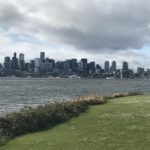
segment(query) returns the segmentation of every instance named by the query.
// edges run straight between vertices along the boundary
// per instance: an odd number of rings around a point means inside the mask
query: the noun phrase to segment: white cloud
[[[150,21],[149,17],[150,11],[149,7],[150,1],[148,0],[122,0],[120,3],[120,0],[54,0],[34,0],[30,1],[20,0],[0,0],[0,28],[3,29],[3,32],[0,31],[0,59],[2,60],[4,55],[12,55],[13,51],[21,52],[25,53],[28,59],[31,58],[38,57],[40,51],[44,51],[51,57],[58,59],[62,59],[75,57],[79,58],[86,57],[91,60],[95,60],[100,63],[107,59],[107,60],[111,60],[115,59],[119,61],[126,60],[135,65],[137,64],[142,65],[145,63],[149,64],[149,58],[135,49],[140,49],[144,46],[149,44],[150,40]],[[22,37],[26,36],[31,38],[31,40],[25,41],[21,40],[16,42],[12,34],[18,34]],[[55,43],[55,46],[50,47],[49,45],[39,44],[39,42],[44,43]],[[33,43],[32,38],[38,41]]]
[[[35,0],[28,2],[24,0],[10,0],[6,1],[2,0],[0,9],[0,18],[2,27],[6,26],[10,29],[17,31],[21,34],[28,34],[34,37],[45,40],[49,41],[49,40],[60,43],[73,46],[76,48],[91,51],[99,51],[105,49],[118,50],[122,49],[135,48],[140,48],[149,42],[150,35],[149,34],[150,31],[149,26],[150,22],[149,15],[150,11],[149,6],[150,2],[147,0],[132,0],[134,1],[126,0],[121,0],[121,4],[119,0],[92,0],[94,1],[87,0],[77,1],[71,0],[45,0],[43,1],[39,0]]]

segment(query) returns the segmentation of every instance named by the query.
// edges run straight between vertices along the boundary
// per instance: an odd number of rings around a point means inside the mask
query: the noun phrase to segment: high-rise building
[[[64,65],[64,62],[62,61],[58,61],[55,63],[55,67],[54,72],[58,73],[62,73]]]
[[[68,60],[64,61],[63,66],[63,70],[66,72],[70,72],[71,70],[71,60],[70,59],[66,59]]]
[[[82,58],[81,61],[82,63],[83,61],[83,71],[85,71],[86,73],[87,69],[87,59],[86,58]]]
[[[129,78],[130,76],[130,71],[128,67],[128,62],[124,61],[122,66],[121,77],[122,78]]]
[[[24,55],[25,54],[21,53],[19,55],[19,60],[23,60],[24,62]]]
[[[0,72],[2,71],[3,67],[1,63],[0,64]],[[1,75],[2,74],[0,74],[0,75]]]
[[[17,54],[18,53],[14,52],[14,56],[12,57],[11,66],[12,70],[14,70],[18,69],[18,63]]]
[[[147,69],[146,74],[149,79],[150,77],[150,69]]]
[[[98,63],[96,66],[96,71],[95,72],[97,73],[101,73],[102,68],[101,67]]]
[[[128,70],[128,62],[125,61],[124,60],[122,69],[124,70]]]
[[[34,61],[35,65],[34,63],[35,67],[35,72],[40,72],[41,64],[41,59],[39,58],[35,58]]]
[[[47,58],[45,60],[45,72],[48,73],[53,71],[53,61],[52,63],[51,59]]]
[[[109,73],[109,69],[110,71],[109,66],[109,61],[105,61],[104,66],[105,73]]]
[[[49,59],[49,62],[52,63],[52,69],[56,68],[55,67],[55,60],[53,59]]]
[[[110,69],[111,74],[112,73],[116,72],[116,61],[114,61],[113,60],[112,65]]]
[[[19,56],[19,63],[18,64],[20,69],[23,70],[24,70],[25,66],[24,54],[20,53]]]
[[[4,62],[4,70],[6,71],[10,71],[11,67],[11,62],[10,57],[5,57]]]
[[[81,72],[83,71],[83,61],[80,61],[78,64],[78,71]]]
[[[30,69],[33,73],[35,67],[35,63],[34,60],[30,60]]]
[[[43,63],[45,60],[45,52],[40,52],[40,58]]]
[[[25,63],[24,66],[24,70],[29,71],[30,71],[30,63]]]
[[[91,73],[95,73],[95,62],[90,62],[88,65],[88,72]]]
[[[14,58],[17,58],[17,54],[18,53],[14,52]]]
[[[138,76],[142,78],[143,77],[144,77],[145,72],[144,68],[140,67],[139,68],[138,66],[137,71]]]
[[[76,72],[77,70],[77,65],[78,67],[77,63],[77,59],[71,59],[71,64],[70,65],[72,66],[70,66],[73,72]]]
[[[34,60],[30,60],[30,68],[34,68],[35,67],[35,63]]]

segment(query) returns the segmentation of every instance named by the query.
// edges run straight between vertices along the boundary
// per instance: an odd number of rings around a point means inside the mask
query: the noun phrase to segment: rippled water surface
[[[9,79],[4,78],[6,79],[0,79],[0,115],[10,112],[19,110],[20,109],[25,106],[35,106],[41,104],[43,104],[49,101],[67,99],[79,96],[93,94],[106,95],[119,92],[133,92],[137,91],[145,93],[149,93],[150,91],[150,80],[109,80],[87,79],[17,79],[19,78],[13,79]]]

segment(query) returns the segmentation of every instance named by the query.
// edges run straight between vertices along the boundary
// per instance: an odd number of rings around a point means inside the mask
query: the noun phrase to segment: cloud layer
[[[149,10],[150,0],[122,0],[120,3],[120,0],[81,0],[37,0],[33,0],[29,2],[24,0],[1,0],[0,5],[0,24],[2,28],[6,28],[12,32],[17,32],[24,35],[29,35],[37,39],[56,42],[64,44],[69,45],[78,49],[83,50],[89,51],[93,52],[103,50],[122,50],[131,48],[138,49],[149,43],[150,39],[150,18],[149,20],[150,8]]]
[[[83,55],[88,58],[92,57],[97,60],[99,56],[102,59],[117,59],[120,61],[124,59],[130,60],[132,63],[137,64],[137,59],[143,60],[143,65],[145,59],[150,59],[137,51],[146,45],[149,45],[150,39],[150,16],[149,18],[150,10],[149,8],[150,4],[150,0],[91,0],[34,0],[30,1],[24,0],[0,0],[0,38],[1,42],[0,47],[0,53],[1,57],[13,51],[13,49],[19,52],[17,49],[22,49],[22,52],[31,54],[31,57],[36,57],[40,50],[45,50],[48,54],[60,58],[57,56],[60,52],[62,58],[71,57],[83,57]]]

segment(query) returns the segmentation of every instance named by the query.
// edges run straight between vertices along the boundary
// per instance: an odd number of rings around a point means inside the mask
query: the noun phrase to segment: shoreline
[[[77,78],[63,77],[33,77],[29,76],[25,77],[9,76],[3,76],[5,77],[0,77],[0,81],[2,79],[6,80],[4,79],[30,79],[28,80],[33,79],[44,79],[48,80],[53,79],[64,79],[75,80],[86,79],[90,80],[88,79],[93,80],[109,80],[107,81],[114,80],[150,80],[150,78],[121,78],[123,79],[119,78],[96,78],[92,77],[94,78],[90,77],[83,77]]]
[[[137,96],[132,96],[117,98],[109,101],[104,105],[98,105],[90,106],[86,112],[81,114],[77,117],[73,118],[70,120],[62,123],[52,128],[32,133],[17,137],[11,140],[2,147],[0,149],[5,150],[20,150],[20,148],[23,150],[29,149],[27,150],[44,150],[42,149],[51,150],[57,149],[60,150],[69,150],[76,149],[89,150],[93,149],[98,150],[101,148],[103,150],[120,149],[125,150],[129,149],[134,150],[140,149],[138,150],[149,150],[150,145],[149,140],[149,132],[148,132],[150,128],[149,123],[150,115],[149,117],[150,109],[150,95],[141,95]]]
[[[21,112],[16,112],[8,114],[4,117],[0,117],[0,145],[1,145],[5,144],[8,140],[18,136],[23,135],[29,133],[36,132],[44,129],[48,129],[50,127],[56,126],[56,125],[71,119],[71,118],[76,117],[81,113],[85,112],[89,107],[90,106],[94,105],[98,105],[107,103],[107,101],[112,99],[117,98],[129,96],[141,95],[141,93],[117,93],[119,94],[114,94],[111,96],[97,97],[99,96],[86,97],[82,97],[78,99],[70,101],[58,102],[54,103],[46,104],[43,106],[39,106],[35,108],[30,107],[20,111]]]

